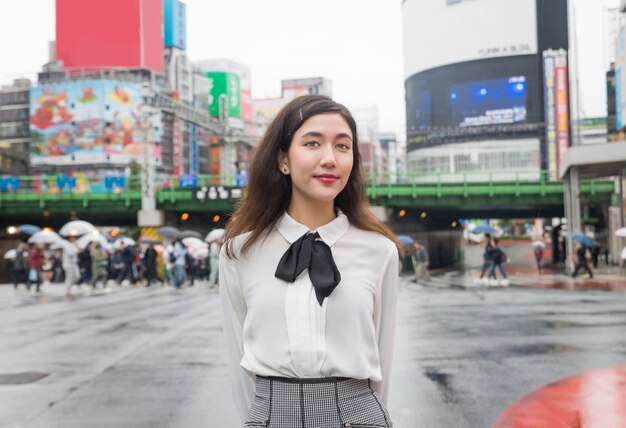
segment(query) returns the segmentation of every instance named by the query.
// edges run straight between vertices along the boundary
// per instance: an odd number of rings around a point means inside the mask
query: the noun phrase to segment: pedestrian
[[[492,257],[493,247],[490,234],[485,234],[486,240],[485,247],[483,253],[483,263],[480,278],[482,280],[486,272],[490,269],[492,262]]]
[[[80,273],[80,278],[78,282],[80,284],[84,284],[91,283],[93,274],[92,269],[92,257],[91,250],[92,242],[89,242],[82,251],[78,252],[78,261]]]
[[[129,283],[135,284],[136,280],[134,273],[134,269],[133,265],[135,261],[135,255],[130,245],[126,245],[123,241],[120,245],[121,271],[118,280],[118,285],[123,285],[124,281],[129,281]]]
[[[96,242],[93,246],[91,256],[91,263],[92,277],[91,284],[93,289],[96,290],[98,282],[102,282],[103,289],[106,289],[107,285],[108,278],[107,267],[107,257],[104,253],[101,243]]]
[[[221,248],[221,237],[219,240],[215,240],[210,243],[209,252],[209,260],[210,268],[209,281],[209,286],[213,286],[217,284],[218,280],[219,268],[219,256]]]
[[[153,280],[158,278],[157,269],[157,253],[154,247],[151,243],[146,249],[142,261],[144,274],[144,278],[146,281],[146,286],[150,287]]]
[[[589,274],[590,278],[593,278],[593,273],[589,266],[589,262],[586,255],[586,247],[582,243],[578,243],[576,252],[577,256],[577,260],[574,271],[571,277],[576,277],[581,268],[585,270]]]
[[[429,261],[429,257],[426,248],[416,241],[414,242],[413,261],[414,268],[415,274],[414,282],[418,283],[421,279],[429,280],[430,276],[428,269]]]
[[[16,249],[16,253],[15,257],[13,261],[12,268],[13,275],[12,276],[14,287],[17,291],[19,284],[24,284],[29,290],[30,286],[28,280],[29,260],[29,256],[28,245],[24,243],[20,243]]]
[[[599,260],[601,249],[599,245],[594,245],[591,250],[592,263],[594,268],[598,268]]]
[[[69,241],[72,245],[62,248],[62,264],[65,277],[66,297],[73,297],[72,289],[73,285],[77,284],[80,278],[80,272],[78,264],[78,250],[74,244],[75,238],[70,237]]]
[[[256,149],[249,168],[248,189],[241,204],[229,222],[219,261],[219,279],[227,354],[240,421],[248,426],[287,427],[392,426],[387,407],[396,321],[396,300],[400,244],[395,242],[395,236],[368,208],[355,122],[348,109],[325,96],[307,95],[292,100],[276,115]]]
[[[488,278],[496,280],[495,270],[498,269],[505,281],[508,277],[504,269],[503,265],[507,260],[506,254],[500,249],[498,239],[493,239],[493,246],[491,258],[491,264]]]
[[[542,260],[544,252],[543,247],[540,245],[536,245],[534,249],[534,256],[537,266],[539,273],[541,273],[542,265]]]
[[[29,268],[28,279],[28,284],[27,288],[30,289],[31,283],[35,283],[35,292],[39,293],[41,284],[41,273],[43,265],[43,244],[38,243],[33,245],[30,251],[28,259]]]
[[[180,289],[185,281],[185,274],[186,258],[187,250],[180,239],[177,239],[174,244],[173,251],[172,251],[174,270],[174,284],[175,288]]]

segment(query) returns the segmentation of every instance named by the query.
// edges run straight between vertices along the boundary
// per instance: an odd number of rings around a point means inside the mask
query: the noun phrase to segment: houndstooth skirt
[[[256,428],[260,427],[279,428],[392,428],[392,423],[388,413],[379,396],[372,388],[369,380],[359,380],[343,378],[304,379],[270,378],[257,376],[255,397],[250,408],[244,428]]]

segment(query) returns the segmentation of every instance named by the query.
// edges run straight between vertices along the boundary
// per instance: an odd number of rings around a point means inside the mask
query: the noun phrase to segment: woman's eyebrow
[[[309,131],[305,133],[299,138],[316,137],[320,138],[324,136],[323,135],[322,133],[315,131]],[[352,138],[349,134],[345,133],[340,133],[335,136],[336,141],[338,139],[346,138],[352,140]]]

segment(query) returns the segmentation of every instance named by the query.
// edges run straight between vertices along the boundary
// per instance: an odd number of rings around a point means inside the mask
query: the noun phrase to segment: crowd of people
[[[156,283],[163,285],[170,284],[179,289],[186,285],[193,286],[196,280],[208,281],[209,286],[217,287],[218,277],[218,263],[221,241],[210,242],[208,257],[197,257],[180,239],[158,251],[153,244],[142,244],[128,245],[122,242],[115,248],[104,248],[99,242],[90,242],[82,249],[75,245],[75,240],[71,238],[67,241],[76,248],[50,249],[50,246],[42,243],[30,244],[23,242],[18,245],[13,256],[6,259],[12,283],[16,291],[21,285],[30,291],[33,286],[36,293],[40,292],[43,286],[52,282],[65,284],[67,294],[71,295],[75,286],[95,290],[99,286],[105,290],[111,284],[124,285],[128,284],[149,287]]]

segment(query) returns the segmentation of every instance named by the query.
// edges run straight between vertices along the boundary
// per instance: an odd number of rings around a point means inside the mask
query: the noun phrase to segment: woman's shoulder
[[[396,243],[388,237],[379,232],[360,229],[350,224],[350,234],[364,246],[370,249],[378,249],[385,254],[392,252],[398,253]]]
[[[227,256],[226,251],[229,250],[229,253],[233,255],[238,259],[241,255],[241,249],[252,233],[251,231],[238,235],[230,238],[221,246],[220,255]]]

